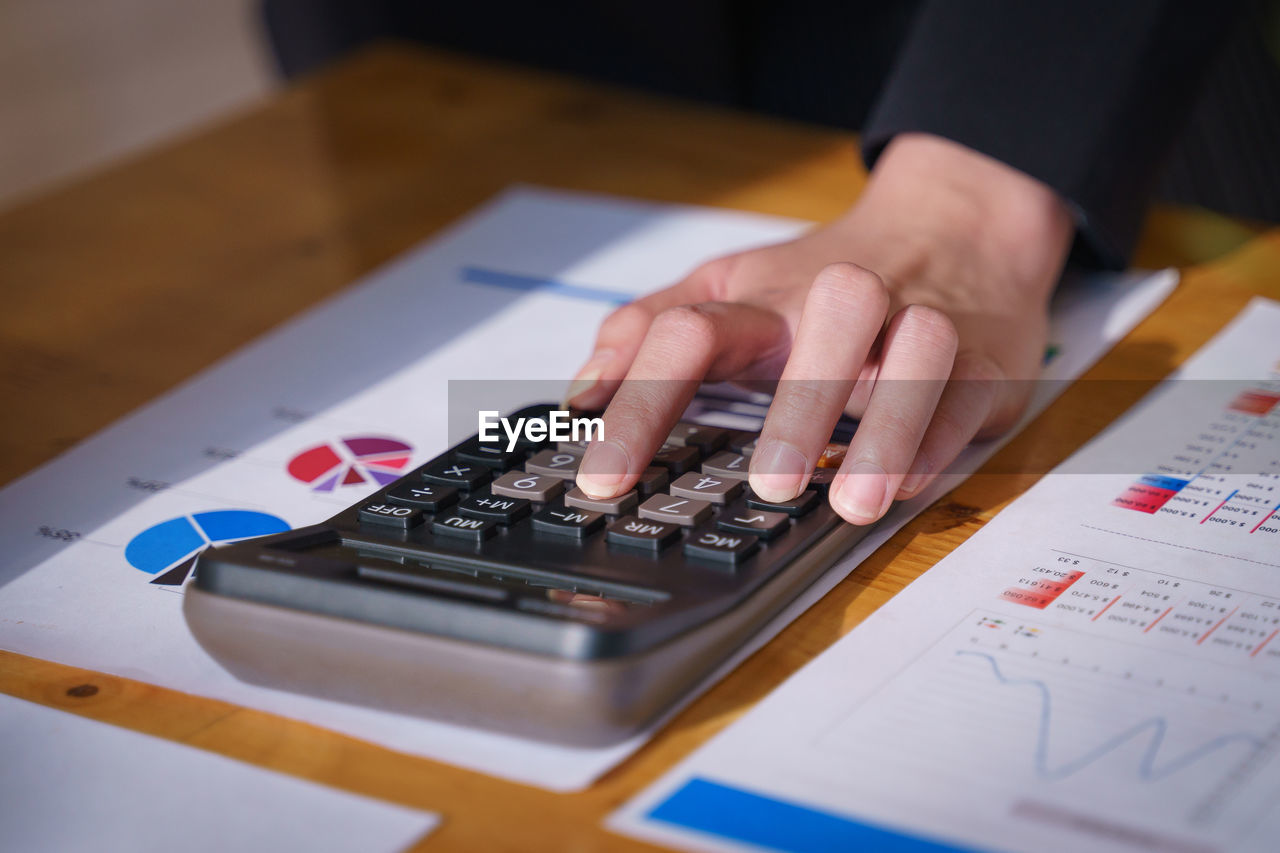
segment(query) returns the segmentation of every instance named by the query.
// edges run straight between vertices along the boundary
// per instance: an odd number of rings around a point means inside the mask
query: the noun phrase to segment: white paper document
[[[1280,833],[1280,510],[1280,304],[1259,299],[1133,410],[1003,511],[973,537],[612,818],[613,828],[659,842],[698,850],[973,849],[1036,851],[1274,851]]]
[[[58,851],[62,853],[125,851],[337,851],[395,853],[425,836],[439,821],[432,814],[346,793],[179,744],[130,731],[0,694],[0,849],[11,851]]]
[[[179,609],[186,559],[207,542],[227,541],[319,522],[448,447],[448,380],[485,379],[568,381],[587,355],[600,320],[619,302],[677,280],[699,263],[719,254],[795,236],[807,223],[741,213],[522,189],[508,192],[444,234],[240,351],[0,493],[0,646],[17,652],[134,678],[299,719],[404,751],[554,789],[581,789],[640,746],[648,732],[606,749],[565,748],[242,684],[219,667],[192,640]],[[1060,288],[1045,377],[1062,381],[1077,376],[1171,292],[1177,276],[1168,272],[1145,276],[1096,276]],[[756,640],[757,646],[825,592],[901,525],[954,483],[953,479],[894,511],[859,547]],[[969,449],[954,471],[968,474],[996,449],[991,445]],[[1046,383],[1031,410],[1041,410],[1059,385]],[[493,400],[495,410],[538,400]]]

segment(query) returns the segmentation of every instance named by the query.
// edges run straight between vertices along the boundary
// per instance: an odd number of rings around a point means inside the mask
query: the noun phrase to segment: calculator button
[[[415,484],[410,482],[398,485],[386,493],[385,498],[394,503],[418,507],[433,512],[439,511],[455,503],[458,497],[458,491],[454,488],[429,483]]]
[[[524,453],[540,450],[548,446],[548,439],[532,440],[528,437],[528,425],[533,422],[541,422],[547,426],[541,433],[549,436],[550,430],[549,414],[554,409],[544,405],[540,405],[520,410],[507,417],[512,424],[522,418],[526,419],[525,429],[521,430],[516,440],[516,449]]]
[[[428,466],[423,472],[422,477],[429,481],[468,490],[481,486],[490,479],[491,471],[486,465],[459,459],[453,460],[447,459]]]
[[[455,454],[458,459],[477,463],[495,469],[504,471],[524,461],[524,454],[518,448],[507,452],[505,441],[482,442],[477,438],[472,438],[456,447]]]
[[[565,441],[557,443],[556,449],[561,452],[571,453],[580,457],[585,454],[587,448],[590,444],[590,440],[584,438],[576,441]]]
[[[733,449],[745,456],[749,458],[755,451],[758,439],[754,438]]]
[[[669,435],[666,443],[681,446],[696,447],[704,456],[719,450],[726,445],[729,437],[727,430],[694,423],[678,423],[673,429]]]
[[[491,488],[494,494],[527,499],[542,503],[549,501],[561,494],[564,488],[564,481],[558,477],[535,474],[519,471],[512,471],[504,474],[494,481]]]
[[[838,469],[843,461],[848,449],[848,445],[839,443],[832,442],[827,445],[820,455],[817,461],[817,467],[824,469]]]
[[[705,501],[661,494],[652,496],[639,507],[639,516],[644,519],[669,522],[685,526],[696,526],[710,517],[712,510],[711,504]]]
[[[808,488],[816,490],[824,494],[828,493],[838,469],[831,467],[816,467],[812,472],[808,484]]]
[[[358,519],[360,523],[394,528],[401,530],[407,530],[420,525],[423,521],[422,510],[412,507],[392,504],[376,503],[371,503],[361,507],[358,513]]]
[[[759,498],[752,492],[748,491],[746,499],[746,505],[752,508],[784,513],[792,517],[802,516],[813,510],[819,502],[819,497],[817,492],[813,490],[806,490],[798,496],[788,501],[773,503],[765,501]]]
[[[524,467],[527,472],[541,475],[557,477],[568,480],[575,479],[581,460],[581,456],[567,451],[549,450],[542,450],[528,460]]]
[[[670,485],[670,493],[674,496],[686,497],[704,500],[717,505],[726,505],[736,497],[743,488],[741,481],[731,478],[714,476],[703,473],[689,472],[681,476]]]
[[[481,542],[496,534],[499,522],[489,519],[472,518],[459,515],[450,515],[435,520],[432,525],[432,532],[437,536],[455,537],[477,542]]]
[[[693,531],[687,539],[684,546],[685,554],[690,557],[734,565],[744,561],[755,553],[758,548],[758,541],[755,536],[733,532],[726,532],[707,527]]]
[[[664,467],[673,475],[680,475],[692,469],[699,462],[700,454],[696,447],[692,447],[666,444],[654,456],[652,460],[653,465]]]
[[[679,525],[638,518],[634,516],[625,516],[612,522],[607,529],[606,535],[607,541],[614,544],[647,549],[657,551],[679,538],[680,530]]]
[[[670,481],[670,476],[665,468],[658,466],[650,466],[645,469],[636,485],[635,490],[642,496],[648,496],[662,491]]]
[[[767,511],[749,507],[744,503],[738,503],[724,510],[719,516],[716,522],[717,527],[722,530],[756,536],[766,541],[771,540],[784,533],[790,528],[790,518],[786,513]]]
[[[603,525],[605,519],[602,513],[566,505],[564,501],[554,501],[546,506],[533,516],[532,523],[535,530],[582,539],[593,533]]]
[[[704,462],[701,467],[704,473],[718,476],[744,480],[748,479],[749,460],[746,456],[730,451],[724,451],[716,454]]]
[[[575,486],[565,497],[565,503],[569,506],[611,515],[624,515],[635,511],[638,504],[638,497],[634,491],[613,498],[601,499],[591,498]]]
[[[736,453],[749,456],[750,454],[743,449],[749,446],[754,447],[755,442],[758,437],[758,433],[742,430],[729,430],[727,445],[730,450]]]
[[[474,518],[492,519],[502,524],[512,524],[530,513],[530,502],[525,499],[493,495],[489,490],[482,490],[461,501],[457,509],[460,514]]]

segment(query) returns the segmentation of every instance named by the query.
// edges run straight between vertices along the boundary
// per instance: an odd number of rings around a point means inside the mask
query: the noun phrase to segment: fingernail
[[[624,448],[615,441],[606,440],[591,443],[584,456],[577,477],[577,485],[589,496],[597,499],[614,497],[629,467],[629,457]]]
[[[909,497],[915,494],[931,471],[932,467],[928,460],[923,458],[918,458],[913,468],[904,479],[900,487],[900,493]]]
[[[775,439],[759,445],[751,456],[749,482],[754,492],[765,501],[778,502],[793,499],[801,492],[809,471],[809,464],[805,456],[789,444]]]
[[[601,378],[605,367],[612,356],[612,351],[602,350],[593,354],[571,383],[565,393],[563,402],[567,404],[596,386]]]
[[[832,490],[832,500],[840,514],[850,521],[860,524],[870,523],[878,518],[886,507],[888,478],[881,467],[871,462],[859,461],[848,472],[838,476]]]

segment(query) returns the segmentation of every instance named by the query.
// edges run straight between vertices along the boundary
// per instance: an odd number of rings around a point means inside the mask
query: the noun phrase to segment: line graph
[[[995,610],[974,610],[942,635],[913,661],[851,707],[835,709],[807,743],[806,761],[819,762],[834,784],[897,779],[917,796],[948,802],[961,790],[970,801],[1005,804],[998,810],[1047,827],[1057,821],[1102,824],[1132,837],[1173,838],[1210,847],[1229,842],[1255,826],[1280,784],[1280,678],[1243,662],[1237,665],[1097,632],[1096,623],[1076,629],[1040,617]]]
[[[1003,672],[997,659],[989,653],[967,650],[956,650],[955,655],[975,657],[986,661],[996,679],[1004,686],[1025,686],[1034,688],[1040,696],[1039,730],[1033,758],[1036,774],[1048,781],[1064,779],[1087,767],[1131,741],[1139,740],[1145,733],[1148,741],[1138,766],[1137,777],[1144,782],[1157,781],[1187,768],[1216,751],[1239,743],[1258,749],[1266,743],[1265,737],[1243,732],[1221,735],[1167,760],[1163,764],[1158,763],[1169,727],[1169,721],[1163,716],[1149,717],[1108,738],[1076,758],[1053,766],[1049,757],[1053,715],[1052,694],[1047,684],[1039,679],[1009,677]]]

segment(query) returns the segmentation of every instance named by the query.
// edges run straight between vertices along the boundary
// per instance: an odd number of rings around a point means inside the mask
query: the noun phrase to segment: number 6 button
[[[491,484],[491,490],[493,494],[526,499],[541,503],[547,502],[559,496],[563,491],[563,480],[557,477],[518,471],[513,471],[502,475]]]

